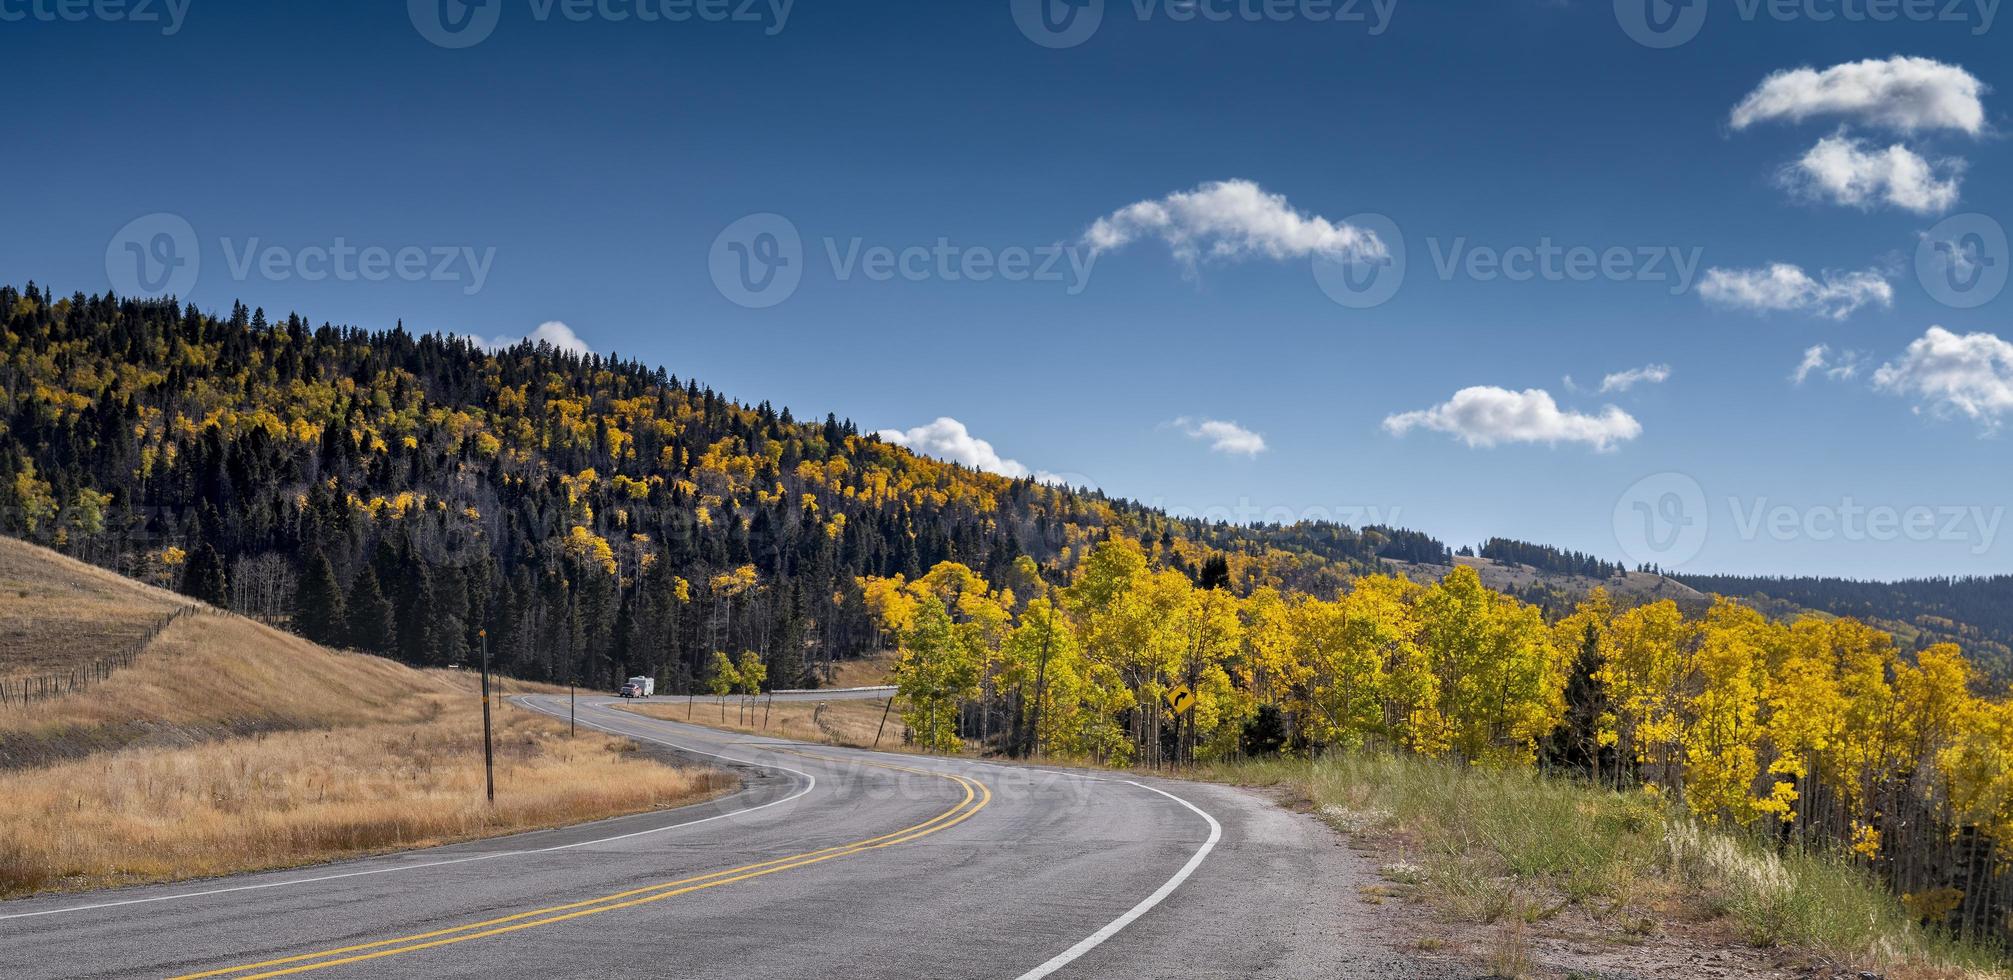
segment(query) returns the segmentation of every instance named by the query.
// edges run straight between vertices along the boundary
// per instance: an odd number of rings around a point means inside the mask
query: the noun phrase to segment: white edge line
[[[746,765],[777,770],[803,777],[806,782],[801,790],[789,796],[756,806],[642,831],[545,848],[500,852],[469,857],[303,878],[77,906],[23,913],[0,915],[0,921],[48,916],[300,885],[396,872],[419,870],[490,860],[547,853],[647,836],[747,814],[791,802],[808,794],[817,786],[815,776],[789,767],[748,761],[691,749],[656,737],[617,731],[587,722],[582,722],[588,727],[610,734],[652,742],[691,754]],[[528,697],[523,700],[529,706],[534,700]],[[534,708],[548,715],[554,713]]]
[[[1211,829],[1208,838],[1175,875],[1144,900],[1088,937],[1053,958],[1020,976],[1017,980],[1036,980],[1054,973],[1105,942],[1163,901],[1191,876],[1221,839],[1222,827],[1215,818],[1186,800],[1165,791],[1130,780],[1117,780],[1158,794],[1179,803],[1205,820]]]

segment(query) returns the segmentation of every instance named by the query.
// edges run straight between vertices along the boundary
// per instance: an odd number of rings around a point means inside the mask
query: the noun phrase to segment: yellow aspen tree
[[[1833,749],[1844,725],[1845,703],[1837,679],[1828,623],[1807,617],[1790,627],[1768,686],[1767,736],[1774,755],[1767,772],[1780,778],[1772,786],[1770,807],[1788,822],[1803,812],[1808,780],[1819,771],[1820,760]]]
[[[1149,573],[1142,548],[1130,539],[1116,538],[1098,543],[1081,562],[1075,580],[1064,593],[1067,605],[1078,618],[1086,654],[1092,663],[1113,670],[1131,694],[1130,731],[1138,761],[1156,765],[1159,760],[1159,731],[1163,720],[1160,702],[1169,675],[1179,664],[1183,647],[1180,634],[1171,628],[1191,586],[1186,577],[1174,572]]]
[[[2006,839],[2013,831],[2013,702],[1972,700],[1958,712],[1950,744],[1939,752],[1938,765],[1947,787],[1953,825],[1978,827],[1995,839]]]
[[[1891,635],[1854,620],[1834,620],[1827,623],[1836,664],[1839,687],[1844,706],[1837,751],[1829,756],[1835,768],[1830,777],[1841,794],[1847,820],[1872,821],[1875,789],[1898,771],[1908,741],[1889,676],[1899,660]]]
[[[761,654],[752,650],[746,650],[741,653],[735,664],[734,671],[739,692],[749,697],[760,693],[762,684],[767,680],[767,666]]]
[[[1046,597],[1030,601],[1002,645],[1001,684],[1021,692],[1020,701],[1023,717],[1019,720],[1028,742],[1027,750],[1065,754],[1087,754],[1092,750],[1082,737],[1087,716],[1087,665],[1071,622]]]
[[[1484,587],[1474,569],[1461,565],[1423,594],[1418,603],[1422,641],[1440,681],[1441,712],[1452,726],[1452,749],[1467,761],[1492,765],[1527,765],[1534,761],[1536,740],[1550,731],[1563,711],[1561,676],[1554,662],[1556,655],[1539,609]]]
[[[1894,688],[1910,741],[1907,767],[1918,772],[1934,765],[1937,752],[1952,741],[1961,716],[1974,699],[1971,690],[1977,673],[1957,645],[1945,643],[1932,646],[1918,652],[1912,664],[1905,661],[1897,664]]]
[[[1332,603],[1312,599],[1296,607],[1295,628],[1296,652],[1305,660],[1314,678],[1312,696],[1324,741],[1342,745],[1359,745],[1372,736],[1386,733],[1387,706],[1393,698],[1393,674],[1419,663],[1418,627],[1403,590],[1392,588],[1396,580],[1376,577],[1359,580],[1355,588]],[[1409,720],[1418,705],[1410,704],[1398,714]],[[1430,671],[1410,675],[1416,681],[1431,677]],[[1415,694],[1403,698],[1409,702],[1423,700]]]
[[[1195,695],[1195,705],[1184,718],[1174,718],[1184,751],[1190,754],[1201,748],[1208,757],[1234,752],[1244,723],[1255,713],[1256,703],[1250,692],[1232,686],[1227,668],[1243,644],[1243,627],[1239,601],[1226,590],[1187,588],[1186,576],[1181,576],[1184,596],[1179,625],[1185,646],[1171,676],[1175,683],[1187,685]]]
[[[1298,603],[1307,599],[1297,596],[1292,605],[1275,589],[1267,587],[1257,590],[1243,602],[1243,643],[1231,669],[1238,682],[1262,703],[1275,705],[1287,715],[1289,728],[1298,726],[1308,707],[1306,698],[1309,671],[1298,653],[1292,636],[1291,621]]]
[[[1666,787],[1676,782],[1679,723],[1679,683],[1683,670],[1683,652],[1692,630],[1676,603],[1667,600],[1635,607],[1615,618],[1611,628],[1612,650],[1598,677],[1613,707],[1614,723],[1610,739],[1623,759],[1650,770],[1645,781]]]
[[[1752,795],[1761,770],[1758,747],[1762,733],[1758,718],[1767,677],[1763,644],[1766,620],[1754,610],[1722,598],[1716,601],[1698,630],[1696,653],[1691,659],[1696,678],[1686,685],[1689,698],[1681,737],[1685,754],[1684,797],[1691,811],[1709,824],[1725,818],[1746,826],[1762,813],[1765,805]]]
[[[861,577],[856,579],[861,589],[868,613],[881,635],[880,646],[888,646],[912,626],[916,607],[915,597],[907,590],[905,578],[899,574],[891,578]]]
[[[917,744],[929,752],[954,753],[962,748],[958,722],[960,705],[978,693],[979,660],[960,634],[943,602],[932,594],[921,597],[913,625],[903,635],[895,672],[898,696],[903,702],[903,718]]]

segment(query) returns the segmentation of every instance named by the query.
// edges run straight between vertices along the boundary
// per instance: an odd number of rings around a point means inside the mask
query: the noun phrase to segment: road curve
[[[1211,977],[1392,975],[1389,957],[1356,945],[1323,902],[1327,842],[1311,824],[1226,788],[848,750],[733,734],[622,712],[609,697],[581,698],[581,723],[738,770],[746,783],[739,793],[693,807],[423,851],[217,880],[0,903],[0,972],[10,979],[150,977],[186,980],[251,980],[282,976],[531,978],[700,977]],[[520,703],[564,716],[566,698],[537,696]]]

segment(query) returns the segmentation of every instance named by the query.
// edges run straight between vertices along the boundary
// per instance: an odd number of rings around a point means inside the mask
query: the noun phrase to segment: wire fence
[[[36,702],[81,693],[110,679],[115,672],[133,665],[144,651],[177,619],[202,611],[200,606],[183,606],[160,618],[147,632],[120,651],[64,671],[10,678],[0,677],[0,708],[14,706],[25,707]]]

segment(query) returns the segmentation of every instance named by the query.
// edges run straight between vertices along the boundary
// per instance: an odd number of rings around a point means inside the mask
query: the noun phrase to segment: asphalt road
[[[1354,932],[1364,924],[1341,909],[1355,892],[1327,831],[1241,791],[1190,784],[855,751],[737,735],[633,715],[600,696],[580,699],[581,722],[739,770],[746,786],[738,793],[694,807],[406,854],[217,880],[0,903],[0,975],[8,979],[141,977],[232,980],[303,975],[337,978],[924,977],[1389,977],[1419,972]],[[523,703],[564,716],[567,699],[539,696]]]
[[[897,688],[890,686],[871,687],[783,690],[752,696],[728,695],[723,697],[703,694],[688,697],[702,704],[724,701],[729,704],[745,701],[756,703],[773,702],[822,702],[863,700],[884,701],[896,694]],[[655,703],[685,704],[688,699],[686,695],[660,695],[648,700]]]

